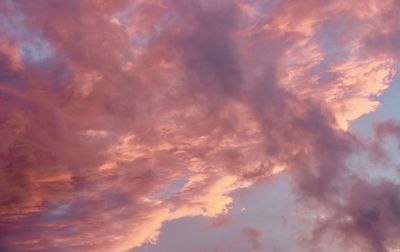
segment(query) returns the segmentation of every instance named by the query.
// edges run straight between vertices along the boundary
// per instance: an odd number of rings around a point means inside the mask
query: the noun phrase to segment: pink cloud
[[[357,137],[346,131],[349,122],[376,109],[379,104],[373,97],[382,93],[390,83],[397,57],[395,15],[390,9],[398,4],[392,1],[371,1],[356,8],[344,1],[280,1],[268,11],[268,18],[260,17],[264,11],[252,1],[113,1],[71,1],[9,2],[0,4],[5,21],[0,23],[0,31],[5,34],[0,51],[0,207],[0,249],[23,251],[127,251],[148,242],[156,242],[162,225],[167,221],[189,216],[226,217],[234,199],[231,192],[268,179],[285,169],[289,170],[298,193],[305,202],[316,202],[332,209],[329,220],[321,226],[340,232],[350,239],[365,241],[371,251],[383,251],[398,238],[397,185],[384,182],[375,184],[353,178],[346,163],[347,157],[359,149]],[[329,21],[334,28],[346,30],[341,34],[325,35],[336,42],[344,56],[337,58],[329,51],[335,44],[324,45],[319,39],[329,30],[320,28]],[[255,250],[262,250],[259,230],[248,228],[242,230]],[[178,180],[184,180],[185,184],[160,197]],[[345,18],[350,26],[343,28],[340,18]],[[358,200],[365,191],[371,198]],[[387,46],[382,49],[377,41],[383,41]]]

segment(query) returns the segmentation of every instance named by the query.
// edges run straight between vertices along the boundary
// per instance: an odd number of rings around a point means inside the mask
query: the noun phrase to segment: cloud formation
[[[148,242],[156,242],[163,222],[189,216],[215,217],[228,213],[234,191],[273,178],[274,174],[287,170],[291,175],[297,192],[304,202],[325,206],[326,217],[316,229],[340,234],[340,240],[351,243],[355,250],[389,251],[399,237],[399,185],[389,181],[373,182],[362,180],[349,169],[347,161],[351,154],[365,147],[347,128],[350,121],[375,110],[379,104],[375,98],[387,88],[392,79],[398,55],[396,1],[356,1],[282,0],[269,2],[248,0],[226,1],[146,0],[113,2],[97,0],[69,1],[4,1],[0,3],[0,55],[0,231],[0,249],[8,251],[127,251]],[[242,231],[256,250],[261,250],[260,231],[246,228]],[[377,132],[399,133],[393,122],[377,128]],[[319,242],[317,234],[312,241]]]

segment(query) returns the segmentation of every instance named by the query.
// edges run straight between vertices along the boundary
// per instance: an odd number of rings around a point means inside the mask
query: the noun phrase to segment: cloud
[[[261,233],[259,230],[252,228],[244,228],[243,227],[242,232],[248,241],[251,245],[253,250],[256,251],[260,251],[263,247],[260,241]]]
[[[397,24],[399,20],[398,15],[396,14],[400,7],[399,3],[394,1],[392,5],[382,14],[383,18],[381,20],[380,26],[386,28],[382,29],[377,28],[371,31],[366,37],[364,41],[366,45],[371,51],[373,53],[380,55],[392,57],[394,56],[398,58],[399,56],[399,50],[400,46],[398,40],[400,33]]]
[[[394,240],[397,236],[395,225],[386,226],[395,218],[395,207],[382,206],[383,224],[365,233],[361,229],[371,229],[367,217],[358,215],[359,209],[373,207],[373,203],[355,200],[361,192],[356,189],[357,182],[374,196],[371,201],[389,205],[395,186],[387,184],[376,185],[350,180],[346,160],[357,147],[356,137],[346,131],[349,122],[376,109],[378,104],[373,97],[382,93],[388,85],[393,74],[395,55],[367,54],[371,33],[381,26],[380,22],[364,25],[381,17],[394,2],[386,1],[378,6],[375,1],[355,9],[343,1],[302,1],[279,1],[275,6],[265,6],[257,1],[113,1],[74,1],[7,2],[2,4],[5,21],[0,27],[6,38],[0,50],[0,149],[1,229],[0,248],[4,250],[31,251],[125,251],[148,242],[156,242],[162,224],[167,221],[189,216],[217,217],[228,213],[233,200],[232,192],[267,179],[285,169],[289,169],[299,194],[333,208],[332,213],[351,217],[352,221],[339,227],[346,233],[352,231],[371,243],[371,249],[385,251],[383,240]],[[256,249],[261,249],[259,231],[250,228],[242,230]],[[341,58],[330,52],[334,44],[322,45],[323,36],[340,44]],[[343,39],[337,34],[324,34],[323,23],[345,33]],[[162,194],[178,181],[184,181],[184,185]],[[343,194],[347,203],[339,204],[336,197]],[[339,20],[346,17],[352,25],[348,28]],[[260,18],[263,9],[268,13],[268,18]]]

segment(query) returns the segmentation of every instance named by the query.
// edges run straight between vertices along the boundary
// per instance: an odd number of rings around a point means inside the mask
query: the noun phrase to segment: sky
[[[0,252],[359,252],[399,252],[400,248],[400,77],[398,62],[400,57],[400,0],[120,0],[116,1],[96,0],[0,0]]]

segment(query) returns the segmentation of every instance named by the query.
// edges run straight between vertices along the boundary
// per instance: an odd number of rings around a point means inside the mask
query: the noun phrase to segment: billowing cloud
[[[398,239],[398,185],[388,182],[373,183],[359,178],[349,169],[347,161],[352,153],[367,148],[347,129],[349,122],[376,109],[379,103],[374,99],[387,88],[393,77],[398,53],[396,49],[396,1],[367,1],[363,4],[353,1],[283,1],[209,1],[162,0],[113,2],[96,0],[72,1],[43,1],[3,1],[0,5],[0,43],[0,209],[0,249],[7,251],[126,251],[149,242],[157,242],[161,226],[167,221],[192,216],[218,217],[228,215],[234,191],[270,179],[285,169],[291,174],[297,192],[306,203],[323,205],[327,218],[316,228],[338,233],[343,243],[350,242],[358,250],[364,242],[368,251],[387,251]],[[261,231],[244,227],[243,232],[255,250],[262,250]],[[371,197],[361,199],[363,192]]]

